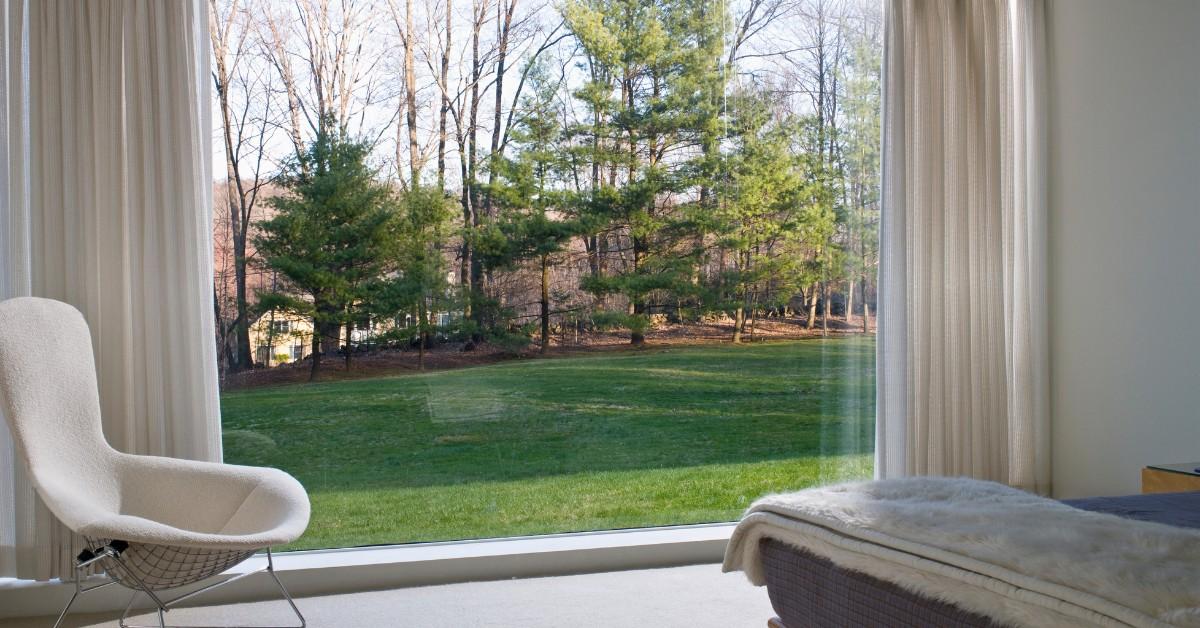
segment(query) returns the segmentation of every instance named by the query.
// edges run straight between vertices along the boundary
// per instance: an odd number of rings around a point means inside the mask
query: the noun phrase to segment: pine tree
[[[730,148],[723,160],[722,170],[728,175],[720,189],[720,199],[714,213],[718,230],[718,243],[733,260],[732,268],[725,272],[720,285],[726,289],[719,307],[732,309],[734,313],[733,343],[741,342],[746,327],[748,314],[769,297],[767,288],[774,284],[776,293],[790,297],[798,274],[792,258],[779,255],[779,251],[802,237],[806,214],[799,211],[804,192],[798,165],[790,150],[792,137],[796,130],[790,119],[777,117],[772,110],[772,94],[764,90],[747,90],[734,95],[728,143]]]
[[[517,150],[516,157],[495,159],[493,185],[489,191],[497,210],[497,218],[478,234],[477,249],[487,268],[494,270],[511,269],[529,260],[536,263],[540,276],[539,310],[540,352],[546,353],[549,346],[550,324],[550,270],[552,258],[561,253],[570,242],[582,232],[582,222],[563,211],[568,157],[564,154],[562,141],[563,131],[555,104],[559,83],[551,80],[544,67],[533,67],[529,74],[530,96],[522,100],[522,115],[516,121],[511,143]]]
[[[446,312],[452,307],[451,290],[447,278],[451,271],[443,253],[456,201],[439,190],[428,186],[406,190],[399,198],[398,207],[391,226],[392,237],[386,250],[384,272],[367,284],[368,308],[377,319],[404,320],[410,316],[416,327],[398,327],[390,334],[411,338],[414,331],[418,352],[418,369],[423,370],[425,365],[425,353],[438,326],[433,319],[439,312]]]
[[[591,109],[593,184],[576,211],[599,225],[598,243],[607,242],[609,234],[621,253],[621,263],[606,270],[599,262],[583,287],[600,298],[618,294],[628,305],[620,319],[630,331],[632,345],[642,345],[654,300],[676,303],[698,292],[694,279],[703,237],[695,211],[698,175],[705,173],[704,160],[713,157],[717,110],[715,94],[722,92],[720,65],[722,13],[719,3],[708,0],[671,0],[648,3],[635,0],[576,0],[565,5],[565,17],[588,62],[591,79],[575,96]]]
[[[825,135],[824,122],[818,117],[810,117],[802,122],[797,136],[800,140],[798,159],[805,184],[798,202],[799,220],[798,235],[793,244],[793,250],[785,254],[794,256],[803,262],[799,268],[799,288],[804,297],[807,313],[806,327],[810,330],[815,327],[819,305],[824,302],[827,326],[831,283],[841,276],[841,254],[836,240],[839,224],[844,222],[844,214],[839,213],[838,200],[840,180],[837,172],[829,163],[825,153],[821,148]]]
[[[376,179],[376,172],[367,165],[368,145],[347,139],[329,125],[325,125],[306,150],[286,162],[276,181],[287,193],[267,200],[275,212],[273,217],[259,222],[255,245],[266,265],[286,280],[283,289],[261,296],[261,308],[281,307],[313,319],[311,381],[317,378],[322,352],[337,345],[341,325],[356,320],[369,283],[384,271],[392,242],[396,200],[390,188]]]
[[[862,330],[865,334],[869,328],[868,286],[873,283],[878,251],[880,130],[880,84],[881,48],[878,41],[878,26],[865,18],[861,27],[852,31],[850,60],[848,64],[848,75],[844,82],[847,92],[844,100],[847,119],[846,130],[846,182],[850,207],[848,220],[851,237],[847,253],[851,276],[850,294],[853,295],[853,284],[857,281],[861,290],[859,299],[862,310]]]

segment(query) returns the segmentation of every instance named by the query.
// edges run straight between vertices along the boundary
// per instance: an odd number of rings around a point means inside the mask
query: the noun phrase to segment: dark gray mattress
[[[861,573],[838,567],[828,560],[772,539],[762,539],[760,546],[769,596],[775,611],[786,628],[849,627],[885,628],[898,626],[996,628],[1000,625],[987,617],[969,612],[955,606],[903,590],[896,585]],[[1183,527],[1200,528],[1200,492],[1190,492],[1063,500],[1076,508]]]
[[[1183,493],[1167,493],[1063,500],[1063,503],[1085,510],[1107,513],[1127,518],[1154,522],[1186,528],[1200,528],[1200,492],[1185,492]]]

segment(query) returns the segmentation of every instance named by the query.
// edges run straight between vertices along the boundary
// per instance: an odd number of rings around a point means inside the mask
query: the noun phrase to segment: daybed
[[[724,569],[745,571],[752,582],[766,586],[777,617],[769,621],[776,628],[919,626],[1200,626],[1200,493],[1141,495],[1057,502],[993,483],[962,479],[916,478],[835,486],[764,498],[749,509],[730,542]]]

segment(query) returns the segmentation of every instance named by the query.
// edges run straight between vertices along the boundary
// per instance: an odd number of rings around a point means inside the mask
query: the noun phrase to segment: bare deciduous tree
[[[256,7],[235,1],[225,4],[210,0],[210,35],[213,52],[213,82],[220,112],[225,161],[226,188],[224,196],[235,286],[235,318],[227,325],[234,338],[234,350],[229,366],[236,370],[254,366],[249,336],[250,314],[247,275],[249,261],[248,238],[255,218],[259,194],[264,184],[264,159],[275,112],[269,95],[273,88],[271,78],[261,65],[249,58],[257,53],[253,18]]]

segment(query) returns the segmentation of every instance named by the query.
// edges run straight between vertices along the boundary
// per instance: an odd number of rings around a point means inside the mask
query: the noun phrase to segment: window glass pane
[[[875,391],[874,322],[878,213],[880,6],[854,0],[570,0],[558,3],[411,3],[365,0],[321,4],[304,0],[217,0],[213,34],[214,67],[215,279],[226,461],[279,467],[295,475],[311,493],[314,518],[297,549],[729,521],[762,494],[871,476]],[[342,25],[336,33],[301,33],[301,23]],[[341,66],[308,63],[314,54]]]

